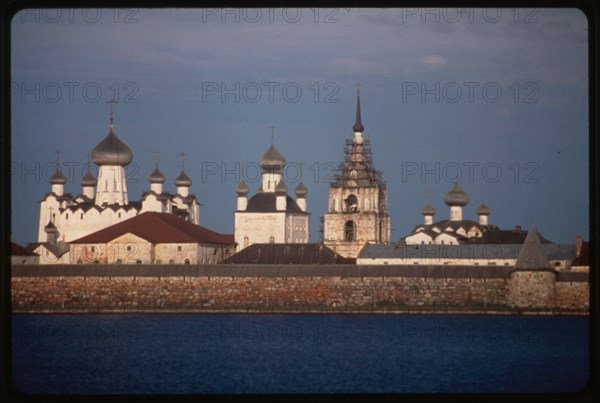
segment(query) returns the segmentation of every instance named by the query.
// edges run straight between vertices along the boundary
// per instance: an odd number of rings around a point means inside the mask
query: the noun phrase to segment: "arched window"
[[[275,241],[275,240],[274,236],[270,236],[270,243],[274,243]]]
[[[354,241],[355,239],[355,222],[350,220],[345,223],[345,240],[348,241]]]
[[[249,243],[249,239],[246,235],[244,238],[244,247],[248,246]]]
[[[358,201],[357,197],[354,194],[350,194],[344,201],[346,205],[346,211],[350,212],[354,212],[357,211],[358,207]]]

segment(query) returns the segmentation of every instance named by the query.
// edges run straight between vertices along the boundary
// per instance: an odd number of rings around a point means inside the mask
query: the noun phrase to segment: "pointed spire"
[[[546,255],[542,250],[539,235],[534,226],[532,225],[521,249],[514,269],[528,270],[533,269],[549,269],[550,265]]]
[[[357,82],[356,87],[357,85],[357,98],[356,115],[356,119],[355,123],[353,127],[354,132],[358,132],[362,133],[364,130],[361,120],[360,98],[360,82]]]

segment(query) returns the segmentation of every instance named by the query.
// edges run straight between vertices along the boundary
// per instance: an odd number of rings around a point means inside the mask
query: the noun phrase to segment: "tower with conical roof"
[[[542,250],[541,245],[540,236],[533,225],[528,232],[517,259],[515,266],[511,269],[508,287],[508,302],[510,306],[515,307],[542,308],[554,307],[556,304],[556,290],[555,286],[556,282],[556,272],[550,265],[546,253]]]
[[[363,138],[364,127],[361,114],[360,93],[358,88],[357,97],[355,122],[353,126],[354,135],[352,139],[346,140],[344,154],[344,161],[340,163],[329,189],[329,203],[328,212],[323,216],[322,238],[325,244],[344,257],[355,258],[362,247],[367,243],[388,243],[390,239],[391,226],[390,219],[387,209],[387,188],[381,172],[375,168],[372,156],[370,138]]]
[[[114,120],[112,106],[115,102],[112,100],[108,102],[111,104],[109,134],[92,150],[92,159],[95,164],[99,166],[98,182],[96,192],[96,204],[101,206],[104,205],[127,205],[128,203],[125,168],[132,161],[133,157],[131,149],[116,136],[114,129]]]

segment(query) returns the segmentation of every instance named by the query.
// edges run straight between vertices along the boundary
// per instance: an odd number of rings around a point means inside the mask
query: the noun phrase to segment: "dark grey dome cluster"
[[[125,166],[132,162],[133,156],[131,149],[117,137],[112,127],[108,135],[95,147],[92,153],[92,159],[94,163],[100,166],[112,165],[113,166]]]
[[[456,181],[451,191],[446,194],[444,198],[445,204],[449,206],[460,206],[462,207],[468,204],[469,200],[468,195],[461,189],[460,184]]]
[[[263,170],[281,170],[285,166],[286,162],[285,158],[281,154],[275,147],[276,146],[272,145],[259,160],[259,164]]]

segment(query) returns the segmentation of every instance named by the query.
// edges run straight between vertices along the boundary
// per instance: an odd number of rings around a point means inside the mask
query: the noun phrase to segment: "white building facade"
[[[188,191],[193,181],[185,174],[182,166],[181,174],[175,180],[177,191],[173,194],[163,191],[163,185],[166,179],[156,165],[149,178],[150,191],[144,193],[139,201],[131,201],[128,194],[125,169],[133,161],[133,154],[130,148],[116,136],[111,112],[109,133],[93,150],[91,156],[93,163],[98,166],[98,179],[90,171],[91,163],[81,181],[81,194],[75,195],[64,192],[67,179],[61,170],[60,161],[57,161],[55,173],[50,178],[51,189],[40,202],[40,216],[38,232],[38,244],[49,243],[65,243],[136,216],[143,212],[161,212],[174,214],[191,222],[199,225],[199,204],[195,196]],[[54,228],[48,227],[51,223]]]
[[[254,196],[248,198],[249,189],[242,179],[236,188],[237,198],[237,208],[234,214],[234,233],[238,251],[252,244],[259,243],[309,243],[309,214],[306,210],[306,198],[308,191],[301,180],[295,189],[296,200],[288,195],[288,189],[282,176],[282,171],[286,163],[285,159],[273,144],[258,161],[262,171],[262,178],[260,187]]]

